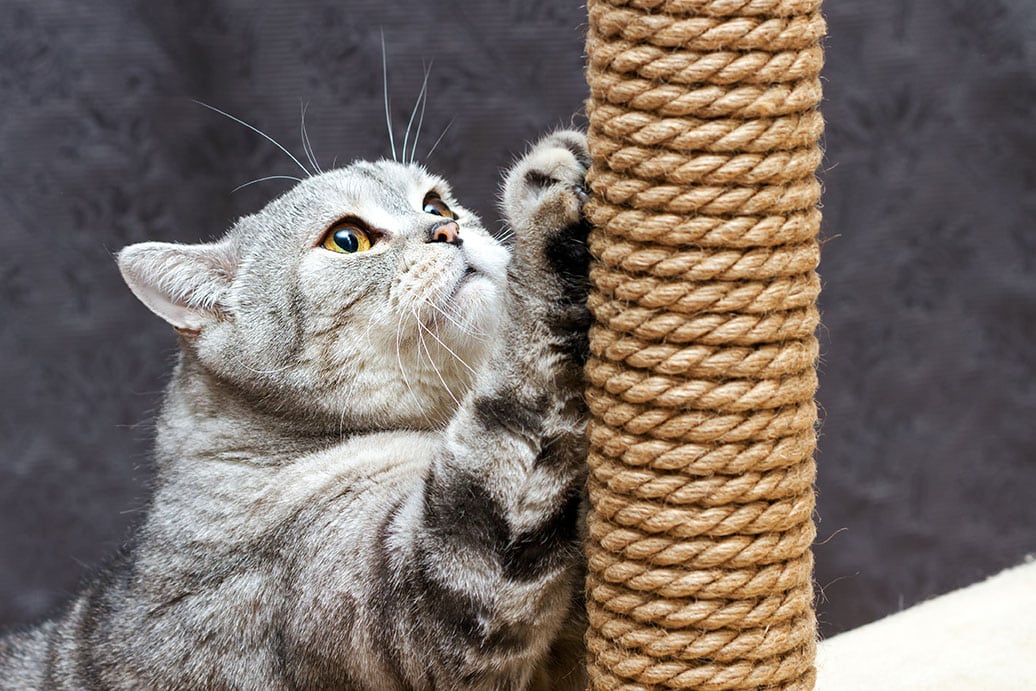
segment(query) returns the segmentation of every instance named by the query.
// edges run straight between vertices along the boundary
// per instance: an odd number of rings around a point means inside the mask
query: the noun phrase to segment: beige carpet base
[[[826,691],[882,690],[995,691],[1036,690],[1036,563],[1030,559],[1027,563],[1003,572],[985,581],[928,601],[901,612],[822,642],[818,654],[818,690]]]

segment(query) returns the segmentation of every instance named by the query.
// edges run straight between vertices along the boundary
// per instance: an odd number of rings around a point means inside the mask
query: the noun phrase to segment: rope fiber
[[[812,585],[816,365],[820,186],[814,175],[821,160],[821,40],[826,31],[819,0],[589,0],[588,64],[591,219],[591,357],[586,367],[590,423],[587,613],[588,669],[591,689],[808,689],[813,687],[816,631]]]

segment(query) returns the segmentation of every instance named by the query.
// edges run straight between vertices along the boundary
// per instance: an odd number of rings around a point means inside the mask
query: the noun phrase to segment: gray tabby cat
[[[141,243],[119,253],[121,271],[135,295],[180,332],[181,353],[157,424],[157,486],[147,516],[131,544],[56,619],[0,640],[0,687],[9,689],[583,689],[579,528],[585,450],[581,371],[587,348],[585,224],[580,220],[587,152],[580,132],[560,132],[544,138],[510,171],[503,186],[504,215],[515,235],[513,255],[452,197],[447,183],[414,164],[360,162],[306,179],[256,214],[242,219],[219,242],[197,245]]]

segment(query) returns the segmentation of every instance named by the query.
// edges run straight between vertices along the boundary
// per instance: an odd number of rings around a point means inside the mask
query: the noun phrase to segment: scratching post
[[[587,397],[593,416],[590,428],[588,629],[589,671],[592,689],[693,689],[811,688],[815,678],[815,617],[812,607],[811,558],[815,431],[817,278],[820,186],[813,175],[819,162],[821,38],[825,31],[819,0],[589,0],[588,71],[592,198],[586,210],[594,228],[590,236],[593,326]]]

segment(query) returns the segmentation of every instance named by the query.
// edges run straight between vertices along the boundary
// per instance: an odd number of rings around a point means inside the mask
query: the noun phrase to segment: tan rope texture
[[[819,0],[589,0],[588,52],[591,218],[591,309],[595,317],[587,373],[591,420],[588,609],[588,665],[592,689],[812,689],[816,630],[811,588],[817,340],[819,185],[814,175],[820,160],[821,39],[826,31]]]

